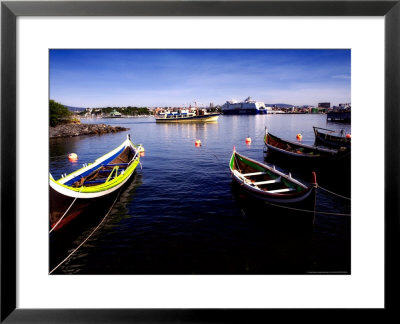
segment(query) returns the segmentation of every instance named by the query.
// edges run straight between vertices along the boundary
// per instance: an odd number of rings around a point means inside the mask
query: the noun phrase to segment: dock
[[[327,113],[327,119],[328,121],[345,122],[351,122],[351,111],[332,111]]]

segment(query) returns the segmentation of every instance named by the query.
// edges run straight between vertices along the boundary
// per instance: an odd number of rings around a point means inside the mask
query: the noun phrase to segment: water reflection
[[[136,176],[120,197],[105,223],[79,251],[57,273],[104,274],[238,274],[305,273],[311,270],[350,270],[350,218],[321,214],[317,214],[314,228],[310,231],[300,231],[295,224],[301,217],[293,218],[287,211],[273,209],[250,199],[233,187],[228,165],[234,145],[238,152],[258,161],[265,161],[263,140],[265,125],[274,135],[294,140],[297,133],[302,133],[304,143],[314,144],[313,126],[329,128],[325,115],[262,115],[258,116],[220,116],[217,123],[183,124],[156,124],[154,118],[127,118],[92,121],[128,127],[130,131],[99,136],[85,136],[50,141],[50,172],[55,175],[74,171],[84,163],[89,163],[119,145],[129,132],[134,143],[142,143],[147,154],[141,159],[143,169],[137,168]],[[50,238],[50,254],[57,249],[71,250],[103,219],[100,213],[91,218],[93,223],[84,225],[84,229],[68,231],[61,239]],[[350,167],[339,170],[317,170],[317,181],[333,191],[350,190]],[[317,207],[322,211],[349,213],[350,203],[319,190],[317,194]],[[293,176],[309,182],[311,170],[282,161],[265,158],[267,163],[276,164],[278,169],[292,172]],[[79,154],[78,165],[71,165],[66,155],[72,152]],[[194,139],[200,139],[203,145],[195,148]],[[245,140],[248,136],[252,138],[251,145],[246,145]],[[56,264],[59,258],[53,258],[50,264]]]

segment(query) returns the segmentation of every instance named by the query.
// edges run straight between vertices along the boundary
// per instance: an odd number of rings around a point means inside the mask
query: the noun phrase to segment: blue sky
[[[186,50],[58,50],[50,50],[50,98],[68,106],[83,107],[128,106],[187,106],[195,101],[200,105],[208,106],[211,101],[214,105],[223,104],[226,100],[235,99],[242,100],[249,96],[258,101],[269,103],[284,103],[298,105],[310,104],[315,106],[319,102],[330,102],[334,105],[351,101],[351,50]]]

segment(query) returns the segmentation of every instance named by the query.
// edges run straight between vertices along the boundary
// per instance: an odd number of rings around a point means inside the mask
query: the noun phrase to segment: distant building
[[[340,104],[339,105],[339,109],[344,109],[351,108],[351,104],[349,103],[342,103]]]
[[[311,109],[311,113],[313,114],[326,113],[328,112],[328,108],[319,107],[315,107]]]
[[[330,102],[324,102],[322,103],[318,103],[318,108],[330,108]]]
[[[119,118],[117,117],[122,117],[122,114],[115,110],[114,110],[110,113],[110,117]]]

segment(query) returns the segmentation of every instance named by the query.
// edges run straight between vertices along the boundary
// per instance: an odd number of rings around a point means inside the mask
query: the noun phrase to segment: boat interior
[[[315,147],[309,147],[305,145],[298,144],[291,142],[284,141],[273,136],[269,134],[268,133],[267,139],[267,143],[272,146],[286,151],[294,153],[307,155],[312,156],[321,156],[321,154],[326,155],[330,155],[338,152],[336,151],[338,150],[327,149],[323,149]]]
[[[326,138],[330,138],[340,140],[349,140],[347,139],[346,139],[344,130],[343,129],[339,131],[332,130],[316,127],[314,125],[314,132],[318,135],[322,136]]]
[[[244,180],[248,184],[253,187],[264,191],[270,193],[293,193],[297,191],[302,191],[304,188],[292,182],[291,182],[277,174],[267,169],[263,169],[259,166],[254,165],[254,166],[250,164],[239,156],[240,155],[235,154],[234,163],[233,169],[235,174],[240,178]]]
[[[83,186],[88,187],[103,184],[107,182],[112,180],[123,173],[129,165],[131,161],[134,157],[136,153],[133,147],[127,146],[118,156],[111,161],[101,165],[86,176],[76,176],[80,178],[73,182],[71,186],[74,187],[81,187]]]

